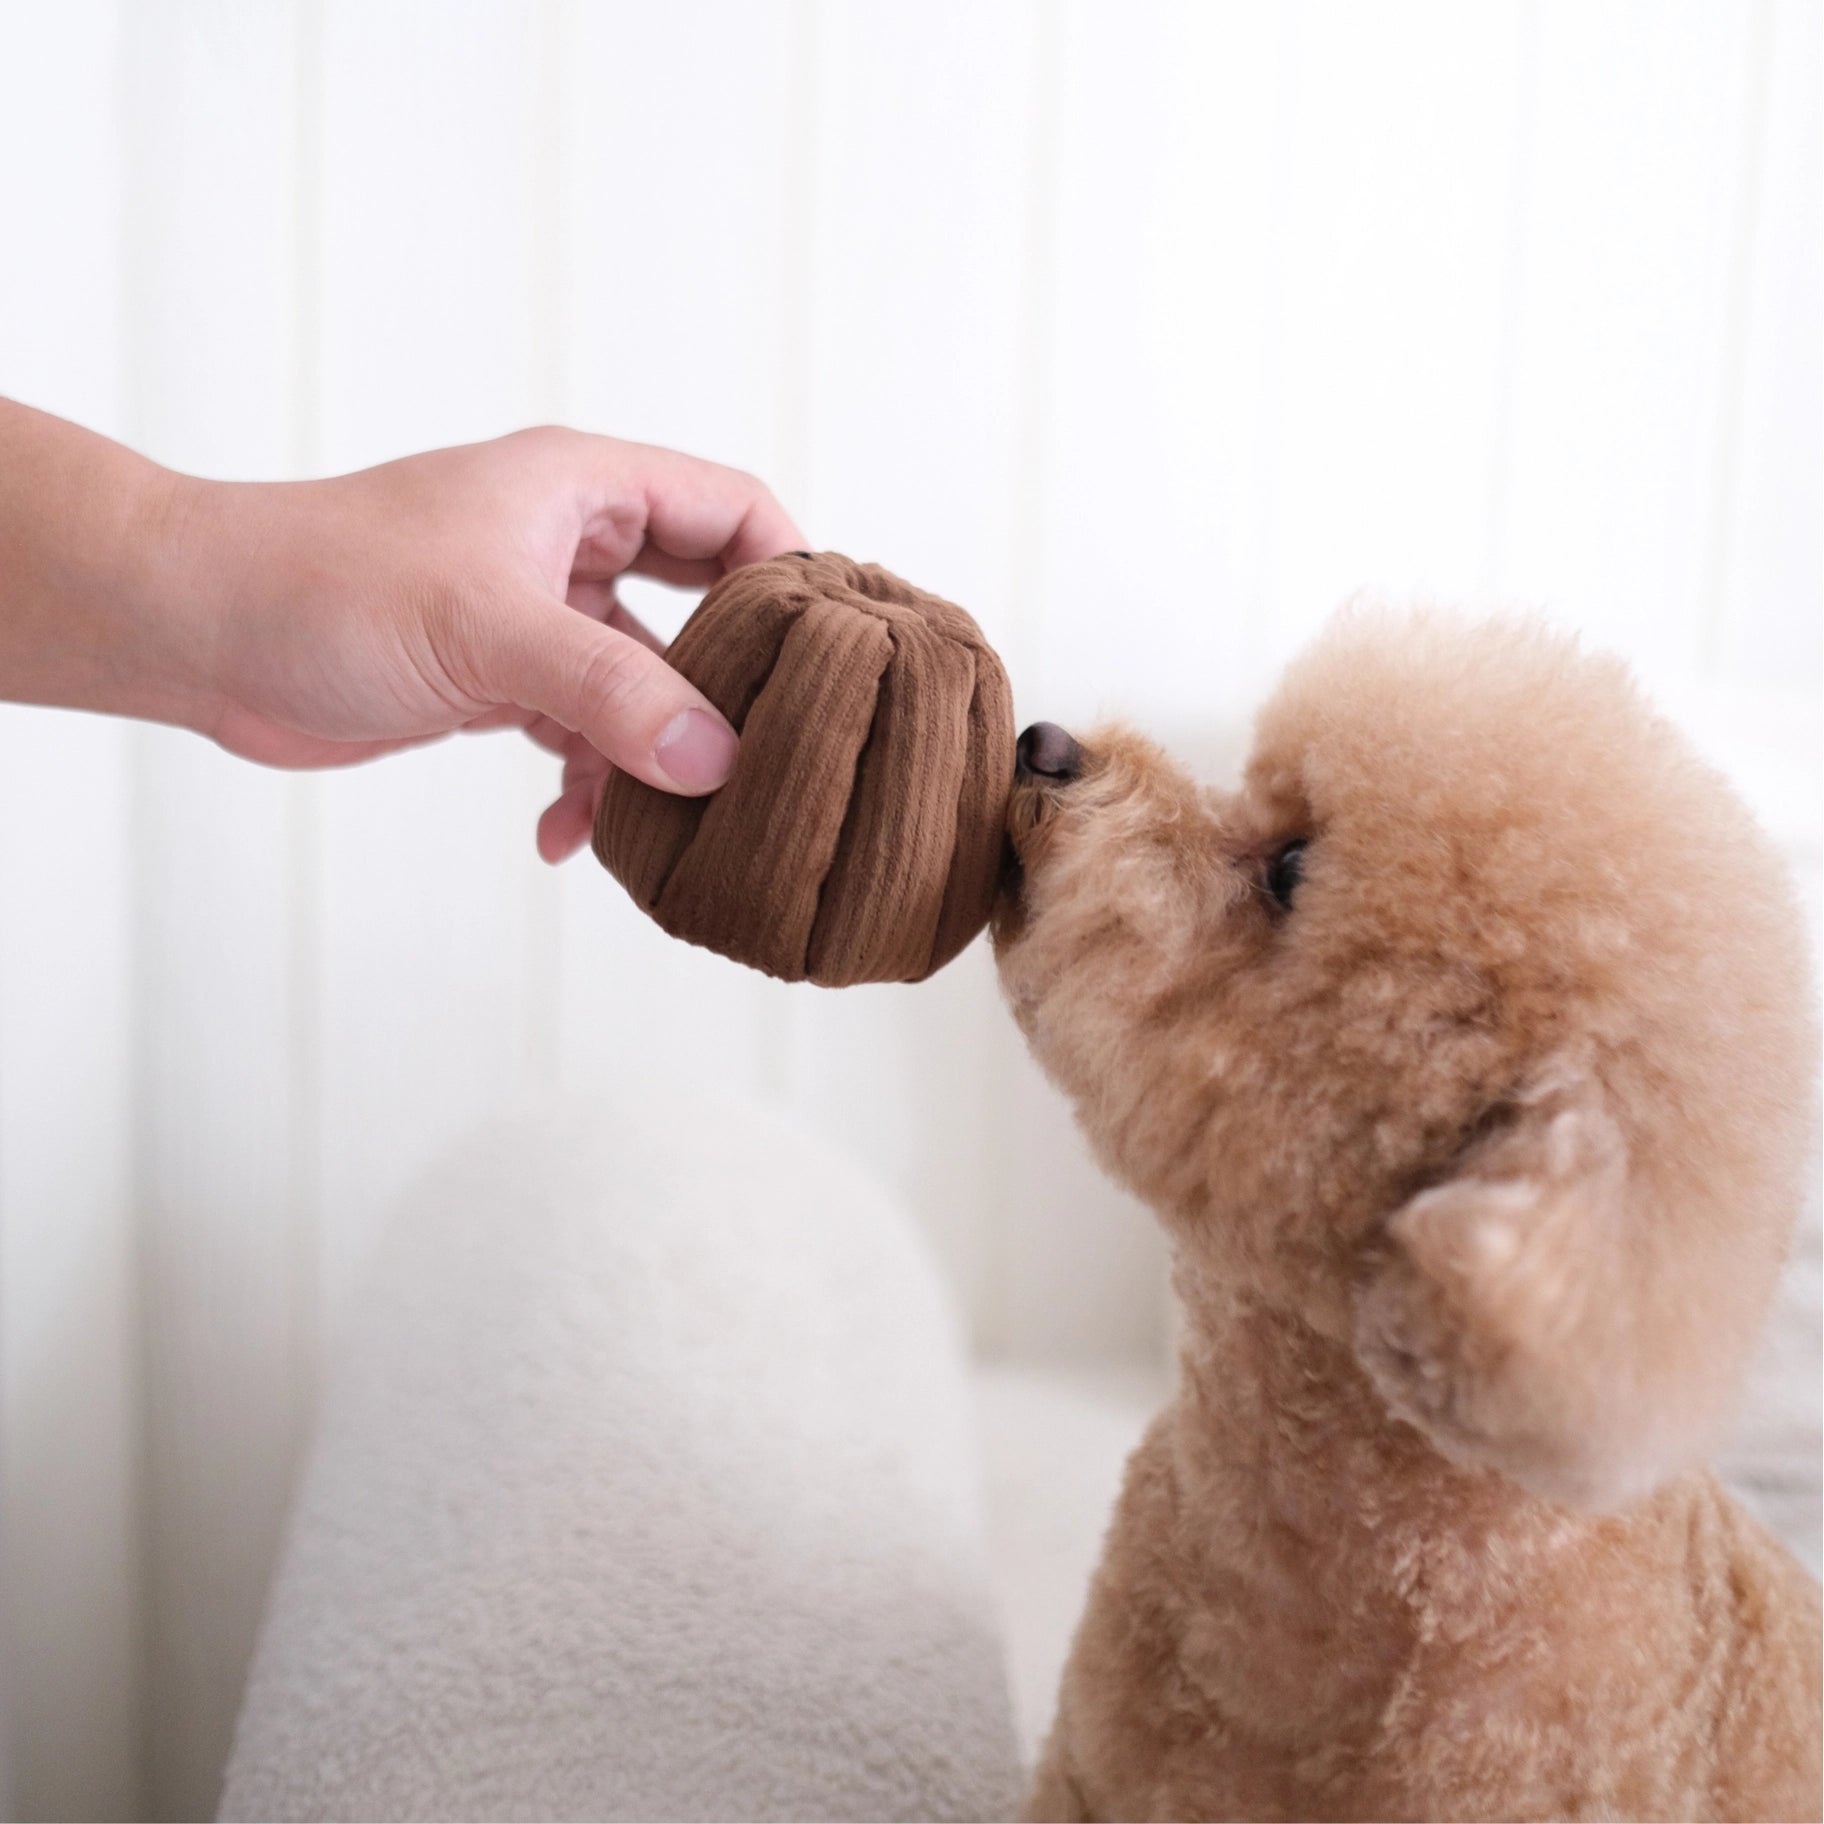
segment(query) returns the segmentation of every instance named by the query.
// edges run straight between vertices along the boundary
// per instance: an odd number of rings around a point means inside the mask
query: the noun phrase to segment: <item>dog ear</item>
[[[1644,1494],[1683,1462],[1692,1442],[1684,1421],[1716,1400],[1685,1401],[1675,1373],[1665,1373],[1668,1311],[1654,1309],[1656,1248],[1624,1138],[1597,1083],[1575,1070],[1558,1072],[1496,1111],[1451,1175],[1399,1207],[1367,1248],[1355,1297],[1356,1353],[1394,1414],[1425,1431],[1442,1453],[1465,1464],[1496,1468],[1540,1495],[1584,1507],[1611,1508]]]

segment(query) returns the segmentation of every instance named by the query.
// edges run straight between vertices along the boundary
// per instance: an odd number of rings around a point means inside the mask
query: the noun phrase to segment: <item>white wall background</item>
[[[1008,658],[1022,718],[1120,711],[1212,754],[1337,597],[1365,583],[1535,604],[1627,652],[1750,792],[1817,896],[1820,781],[1820,9],[1808,0],[1233,5],[1095,0],[621,0],[0,0],[0,387],[196,471],[235,477],[325,473],[550,417],[692,449],[764,473],[818,542],[881,560],[971,606]],[[1157,1348],[1162,1307],[1150,1229],[1097,1180],[1011,1038],[980,950],[921,990],[789,991],[657,937],[586,857],[553,875],[531,849],[548,763],[493,736],[320,779],[261,773],[184,734],[15,708],[0,711],[0,1509],[8,1571],[13,1804],[24,1816],[207,1812],[324,1343],[389,1199],[471,1115],[525,1084],[613,1092],[628,1077],[729,1078],[790,1104],[876,1162],[928,1221],[988,1353],[1108,1358]]]

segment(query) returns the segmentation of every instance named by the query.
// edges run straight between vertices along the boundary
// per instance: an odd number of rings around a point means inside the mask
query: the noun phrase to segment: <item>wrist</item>
[[[188,525],[198,489],[206,488],[90,431],[0,400],[0,697],[173,721],[192,722],[201,696],[192,660],[204,611],[191,578]]]
[[[228,698],[222,677],[233,642],[232,620],[244,594],[242,524],[248,497],[262,491],[257,485],[222,482],[161,470],[149,484],[137,510],[141,537],[135,549],[129,589],[133,626],[123,631],[122,650],[132,658],[132,672],[119,678],[117,687],[138,697],[124,712],[180,724],[211,733]]]

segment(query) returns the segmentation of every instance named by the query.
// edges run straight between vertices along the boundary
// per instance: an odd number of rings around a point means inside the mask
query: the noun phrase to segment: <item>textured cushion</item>
[[[692,1091],[524,1107],[480,1128],[406,1201],[343,1336],[247,1687],[220,1815],[245,1819],[967,1819],[1011,1816],[1020,1780],[985,1550],[961,1337],[923,1240],[873,1180],[827,1147],[752,1106]]]
[[[1012,704],[1005,671],[968,613],[873,566],[828,553],[791,556],[737,570],[709,592],[666,655],[742,733],[740,754],[729,783],[709,799],[676,798],[617,772],[604,790],[594,830],[595,852],[638,902],[666,931],[779,977],[829,985],[924,979],[957,954],[984,927],[992,905],[1013,766]]]

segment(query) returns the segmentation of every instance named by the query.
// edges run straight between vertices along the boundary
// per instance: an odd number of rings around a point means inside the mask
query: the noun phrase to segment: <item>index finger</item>
[[[733,570],[745,564],[781,555],[781,550],[768,550],[726,561],[722,555],[699,559],[675,557],[648,541],[626,566],[626,572],[650,578],[665,584],[686,589],[706,589]],[[801,544],[784,546],[785,550],[799,551],[806,548]]]
[[[643,510],[643,542],[627,568],[667,581],[688,584],[708,583],[738,567],[805,547],[803,534],[766,485],[750,473],[664,448],[592,437],[603,461],[601,478],[607,492],[622,492]]]

